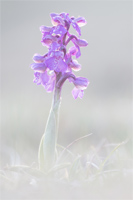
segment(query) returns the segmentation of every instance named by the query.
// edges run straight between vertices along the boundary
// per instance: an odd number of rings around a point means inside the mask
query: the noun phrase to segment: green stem
[[[54,165],[56,152],[56,147],[58,132],[58,125],[59,111],[61,99],[60,95],[61,91],[61,88],[55,87],[54,96],[51,109],[49,115],[46,126],[44,134],[42,137],[39,148],[38,156],[39,162],[40,171],[41,170],[46,172]]]

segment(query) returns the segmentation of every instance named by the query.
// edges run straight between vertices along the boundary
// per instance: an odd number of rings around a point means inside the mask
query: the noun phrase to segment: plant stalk
[[[61,88],[55,87],[54,93],[53,100],[51,108],[47,122],[44,134],[43,135],[40,143],[38,155],[39,165],[40,170],[45,171],[43,172],[48,172],[54,164],[56,156],[56,146],[58,134],[58,129],[59,111],[61,101],[61,97],[60,92],[61,94]]]

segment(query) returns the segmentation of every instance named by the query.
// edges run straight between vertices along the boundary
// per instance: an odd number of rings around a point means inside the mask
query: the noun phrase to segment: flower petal
[[[52,75],[49,75],[49,79],[45,85],[45,88],[47,92],[52,92],[54,90],[56,78],[56,76],[54,72]]]
[[[58,13],[50,13],[51,18],[52,18],[59,15]]]
[[[76,87],[77,88],[81,90],[82,90],[86,89],[89,83],[88,79],[87,79],[83,77],[79,77],[75,78],[75,80],[73,82]]]
[[[72,90],[72,94],[75,100],[76,99],[79,97],[81,100],[83,98],[84,92],[83,90],[77,89],[76,87]]]
[[[56,64],[55,59],[54,57],[49,57],[51,58],[46,59],[45,63],[47,68],[51,69],[49,70],[54,70],[56,68]]]
[[[38,63],[42,63],[44,60],[44,56],[43,56],[39,54],[34,54],[33,59],[34,62]]]
[[[59,50],[60,46],[57,42],[53,42],[49,48],[50,52],[51,51]]]
[[[86,22],[85,18],[81,17],[79,17],[75,19],[75,21],[78,25],[80,27],[84,26],[85,24],[86,26],[87,20]]]
[[[62,17],[57,14],[52,14],[51,16],[52,20],[52,24],[55,26],[56,26],[60,24],[62,24],[64,27],[65,24],[64,19],[63,21]]]
[[[81,69],[81,65],[79,64],[77,60],[71,60],[71,63],[70,61],[69,66],[75,71],[79,71]]]
[[[77,49],[76,58],[79,58],[81,56],[81,52],[79,46],[77,45],[75,45]]]
[[[81,32],[80,28],[76,22],[72,21],[72,25],[75,30],[76,30],[79,35],[80,36],[81,36]]]
[[[68,66],[67,65],[64,61],[60,58],[58,61],[57,67],[55,69],[56,72],[65,72],[66,71]]]
[[[69,14],[64,12],[62,13],[60,13],[60,15],[63,19],[68,21],[69,23],[70,17],[69,19]]]
[[[40,28],[40,30],[42,33],[46,32],[50,32],[53,28],[54,27],[43,26],[43,24]]]
[[[45,86],[49,80],[49,77],[46,70],[45,73],[42,73],[40,79],[41,77],[41,82],[43,86]]]
[[[73,46],[69,48],[68,53],[71,55],[76,55],[77,51],[77,48],[74,46]]]
[[[74,88],[72,91],[72,94],[74,98],[74,99],[78,99],[77,98],[80,92],[80,90],[75,87]]]
[[[54,41],[54,37],[49,34],[50,35],[47,34],[46,36],[42,37],[42,41],[41,41],[44,46],[48,46],[49,47],[52,43]]]
[[[77,39],[79,40],[75,40],[75,42],[78,46],[83,47],[87,46],[88,44],[88,42],[86,40],[82,39]]]
[[[54,35],[55,34],[57,34],[63,37],[64,35],[67,31],[64,27],[65,26],[59,25],[53,30]]]
[[[37,84],[38,85],[42,84],[41,83],[40,74],[39,72],[35,72],[34,74],[34,78],[33,82]]]
[[[39,72],[42,73],[46,70],[46,66],[45,63],[33,63],[32,62],[31,67],[35,72]]]
[[[84,90],[80,90],[78,97],[81,99],[82,99],[84,94]]]
[[[64,54],[62,51],[56,51],[55,50],[54,55],[57,59],[62,58],[63,58]]]

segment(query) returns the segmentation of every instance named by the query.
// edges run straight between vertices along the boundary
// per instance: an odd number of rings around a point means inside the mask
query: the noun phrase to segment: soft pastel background
[[[87,40],[90,44],[85,48],[80,49],[82,56],[78,59],[82,66],[82,70],[75,73],[79,76],[84,76],[90,80],[90,84],[86,91],[83,99],[74,100],[71,94],[73,87],[69,82],[65,83],[62,93],[62,101],[60,113],[60,121],[58,143],[66,146],[75,139],[85,134],[94,133],[85,142],[86,148],[92,145],[99,145],[101,141],[105,140],[111,143],[119,143],[129,138],[129,142],[125,145],[125,150],[127,155],[131,156],[132,118],[132,103],[131,101],[132,89],[132,8],[131,1],[72,1],[2,1],[1,5],[1,73],[2,115],[1,143],[2,167],[8,164],[31,164],[37,161],[37,154],[39,142],[44,130],[52,99],[52,94],[47,94],[43,87],[33,83],[33,72],[30,67],[34,53],[38,53],[43,54],[47,52],[47,48],[41,45],[41,33],[39,29],[41,25],[51,26],[51,20],[49,14],[52,12],[58,13],[63,12],[67,12],[72,16],[76,17],[81,16],[85,17],[87,21],[87,25],[82,28],[82,38]],[[81,147],[77,153],[83,150]]]

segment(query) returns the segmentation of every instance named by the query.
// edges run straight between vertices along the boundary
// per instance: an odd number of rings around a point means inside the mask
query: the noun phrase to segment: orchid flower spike
[[[52,92],[55,88],[57,84],[60,88],[64,84],[59,84],[60,82],[64,83],[67,78],[68,80],[74,84],[74,89],[72,90],[72,94],[75,99],[78,97],[83,98],[84,91],[87,87],[89,83],[88,79],[81,77],[76,77],[73,73],[73,71],[77,71],[81,70],[81,66],[76,59],[73,59],[73,57],[79,58],[81,55],[80,47],[84,47],[88,45],[87,41],[79,38],[81,35],[81,26],[83,26],[87,23],[84,17],[79,17],[77,18],[73,17],[69,17],[69,13],[51,13],[50,15],[53,26],[50,27],[41,25],[40,30],[42,34],[42,45],[48,47],[48,51],[45,55],[35,54],[33,58],[34,63],[31,64],[31,67],[34,71],[34,82],[39,85],[40,84],[45,88],[47,92]],[[78,36],[69,33],[70,25],[76,30]],[[72,46],[67,50],[67,46],[70,41],[72,42]]]
[[[62,87],[66,80],[69,80],[69,82],[73,83],[74,87],[72,91],[72,96],[73,94],[74,99],[81,98],[83,97],[84,91],[87,87],[89,83],[88,79],[83,77],[76,77],[73,71],[77,71],[81,70],[81,66],[76,59],[73,59],[73,57],[78,58],[81,56],[80,48],[88,45],[87,41],[79,38],[81,35],[81,31],[80,27],[86,24],[85,18],[81,17],[76,18],[74,17],[69,17],[69,13],[59,13],[61,14],[53,13],[50,14],[53,26],[49,27],[50,26],[41,26],[40,30],[42,34],[42,45],[48,47],[48,51],[45,55],[35,54],[33,58],[34,63],[31,64],[31,67],[34,71],[34,82],[38,85],[42,85],[48,93],[54,91],[53,100],[45,130],[40,143],[38,154],[39,168],[44,171],[47,172],[53,167],[56,159],[56,148],[58,132],[58,121],[59,111],[61,99],[61,91]],[[71,25],[77,32],[77,36],[72,34],[69,31]],[[72,45],[69,49],[67,46],[71,41]]]

